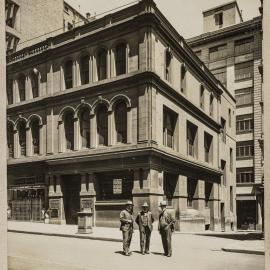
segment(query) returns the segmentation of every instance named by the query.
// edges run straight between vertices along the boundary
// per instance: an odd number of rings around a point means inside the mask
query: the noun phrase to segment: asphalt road
[[[138,237],[135,237],[131,247],[133,255],[129,257],[121,255],[122,243],[91,240],[25,234],[8,232],[8,239],[9,270],[41,270],[45,269],[56,270],[76,270],[80,269],[99,270],[124,270],[153,269],[157,270],[162,269],[205,270],[264,270],[264,256],[260,255],[255,255],[223,252],[221,248],[235,240],[205,236],[178,234],[173,234],[173,256],[169,258],[162,255],[162,248],[160,238],[152,239],[151,248],[151,253],[144,256],[138,253],[139,247]]]

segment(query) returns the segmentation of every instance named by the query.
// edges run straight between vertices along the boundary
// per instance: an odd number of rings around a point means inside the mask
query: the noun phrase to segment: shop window
[[[32,94],[33,98],[35,98],[39,96],[39,77],[38,73],[36,74],[37,73],[33,73],[31,76],[31,82]]]
[[[8,123],[7,128],[7,140],[8,152],[8,156],[9,158],[13,158],[14,156],[14,132],[12,124]]]
[[[123,171],[124,172],[117,172],[103,173],[97,174],[98,186],[99,184],[97,195],[97,200],[123,200],[130,199],[132,198],[133,180],[133,175],[131,172],[127,172]]]
[[[88,55],[81,57],[80,62],[80,69],[81,83],[82,85],[90,83],[89,82],[89,59],[90,59]]]
[[[117,45],[115,50],[116,52],[116,76],[127,73],[126,72],[126,64],[127,60],[126,51],[126,45],[125,43],[121,43]]]
[[[97,72],[98,80],[102,80],[107,78],[107,51],[104,49],[100,49],[97,55]]]
[[[236,106],[238,107],[249,106],[253,104],[253,88],[247,88],[243,89],[240,89],[235,91]]]
[[[212,163],[213,159],[213,147],[212,145],[213,137],[209,134],[205,132],[204,133],[204,146],[205,158],[205,162]]]
[[[194,179],[189,177],[187,179],[187,207],[192,208],[193,206],[194,197],[196,190],[198,181],[196,180],[198,179]]]
[[[66,113],[64,120],[64,126],[65,136],[65,140],[66,150],[74,150],[74,122],[73,113],[69,112],[70,113]]]
[[[20,122],[18,128],[19,141],[20,153],[21,156],[26,156],[26,124],[24,122]]]
[[[208,182],[205,182],[205,207],[207,208],[209,207],[209,203],[210,199],[213,186],[213,184]]]
[[[80,127],[81,143],[81,147],[84,148],[90,148],[90,114],[89,110],[86,109],[81,112],[80,119]]]
[[[174,112],[166,107],[164,107],[163,110],[163,144],[166,146],[174,149],[176,141],[175,131],[177,119],[178,115]]]
[[[26,82],[26,77],[23,75],[22,74],[19,78],[18,83],[19,95],[20,101],[25,101],[25,96],[26,84],[25,86]]]
[[[197,126],[193,125],[191,122],[187,121],[187,153],[188,155],[193,157],[197,157],[198,146],[197,135]]]
[[[105,105],[100,105],[97,111],[97,125],[98,143],[100,145],[108,145],[108,116],[107,109]]]
[[[39,154],[40,139],[39,134],[40,129],[39,122],[38,120],[34,120],[31,124],[32,143],[33,154],[36,155],[34,154]]]
[[[127,143],[127,107],[124,101],[122,101],[116,105],[114,114],[115,116],[115,121],[116,137],[116,141],[119,143]]]
[[[64,68],[64,77],[65,85],[65,89],[69,89],[73,87],[73,64],[72,60],[70,60],[66,62]]]

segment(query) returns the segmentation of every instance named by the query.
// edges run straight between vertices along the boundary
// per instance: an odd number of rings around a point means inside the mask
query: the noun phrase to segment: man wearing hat
[[[141,252],[144,256],[145,252],[147,254],[149,254],[149,249],[151,233],[153,228],[152,222],[153,224],[154,220],[152,213],[149,210],[149,206],[147,202],[145,202],[142,206],[142,211],[137,214],[136,220],[135,220],[139,227],[140,235],[140,242]]]
[[[167,204],[166,201],[162,201],[160,204],[161,209],[162,211],[159,216],[159,220],[158,229],[161,235],[162,242],[165,256],[171,257],[172,254],[171,241],[172,232],[174,231],[174,226],[175,220],[166,208]]]
[[[120,224],[121,222],[120,229],[123,234],[123,251],[124,255],[129,256],[131,255],[131,252],[129,251],[132,237],[133,231],[133,218],[132,214],[133,204],[131,201],[127,201],[126,204],[126,209],[120,212]]]

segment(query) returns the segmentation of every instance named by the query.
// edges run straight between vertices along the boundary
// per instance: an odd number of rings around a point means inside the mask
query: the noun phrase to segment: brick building
[[[188,40],[189,44],[198,56],[218,79],[225,85],[230,93],[236,97],[236,179],[237,221],[239,229],[261,229],[262,225],[262,214],[263,156],[262,146],[263,144],[263,125],[262,120],[263,110],[262,87],[262,80],[260,72],[262,59],[262,55],[261,16],[248,21],[243,22],[236,0],[224,5],[212,8],[203,12],[204,24],[204,33]],[[227,122],[228,118],[222,119],[222,121]]]
[[[166,199],[170,208],[175,210],[177,230],[234,230],[236,215],[235,192],[235,101],[232,95],[209,71],[151,0],[143,0],[136,4],[18,51],[8,57],[7,71],[8,81],[7,131],[8,145],[8,193],[13,219],[40,220],[40,208],[50,209],[50,222],[58,224],[77,224],[77,211],[88,209],[93,210],[95,226],[119,227],[119,213],[127,199],[133,200],[136,213],[144,201],[148,201],[152,211],[157,219],[159,201]],[[222,119],[226,119],[226,132]]]

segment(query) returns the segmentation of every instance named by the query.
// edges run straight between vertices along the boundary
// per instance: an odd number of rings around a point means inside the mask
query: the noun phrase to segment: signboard
[[[60,209],[60,201],[55,199],[56,200],[50,200],[50,209]]]
[[[81,199],[81,209],[91,209],[93,207],[93,203],[92,199]]]
[[[122,194],[122,179],[113,179],[113,194]]]

